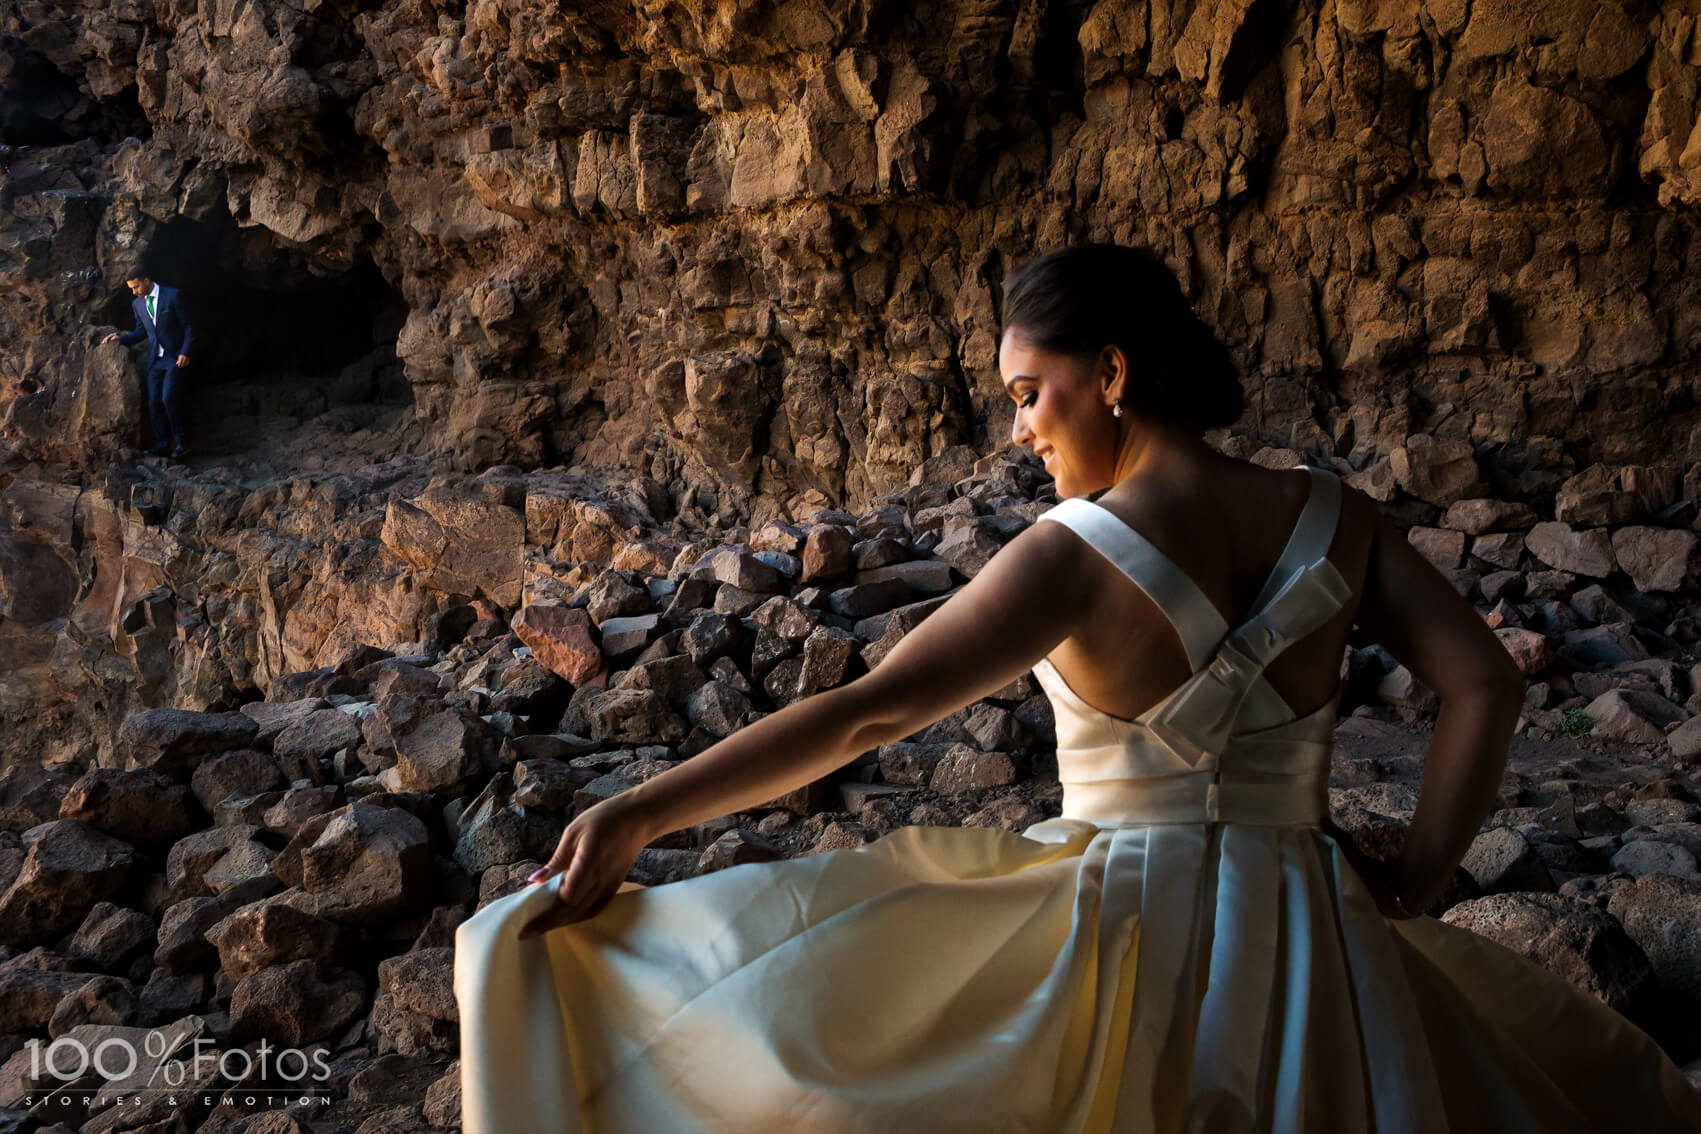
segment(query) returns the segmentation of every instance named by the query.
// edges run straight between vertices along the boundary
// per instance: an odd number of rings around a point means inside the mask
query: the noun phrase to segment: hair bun
[[[1044,254],[1015,272],[1005,286],[1004,327],[1019,328],[1021,338],[1043,349],[1080,358],[1095,358],[1108,344],[1120,347],[1130,363],[1126,400],[1134,412],[1202,431],[1234,424],[1245,410],[1244,388],[1228,350],[1194,310],[1169,267],[1151,249],[1102,243],[1069,246]]]

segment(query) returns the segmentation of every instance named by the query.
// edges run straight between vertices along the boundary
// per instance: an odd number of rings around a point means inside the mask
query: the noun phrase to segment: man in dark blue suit
[[[190,364],[194,330],[178,289],[159,285],[139,268],[124,281],[135,297],[132,304],[137,326],[132,331],[121,334],[114,331],[101,340],[103,344],[116,339],[130,347],[144,337],[148,340],[147,403],[155,444],[148,452],[180,459],[189,454],[183,369]]]

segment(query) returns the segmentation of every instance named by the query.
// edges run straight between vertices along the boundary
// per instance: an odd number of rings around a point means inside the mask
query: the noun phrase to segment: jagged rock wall
[[[139,709],[159,705],[229,709],[270,688],[282,674],[334,663],[373,643],[421,642],[432,637],[433,615],[475,599],[506,615],[535,598],[571,598],[594,571],[609,566],[665,577],[683,547],[709,547],[667,514],[666,490],[643,477],[621,484],[573,471],[437,476],[426,458],[401,457],[348,472],[280,479],[252,488],[236,477],[121,466],[87,477],[0,474],[0,766],[109,754],[122,720]]]
[[[1082,236],[1149,242],[1162,250],[1244,365],[1252,393],[1243,432],[1365,467],[1420,430],[1522,463],[1531,436],[1554,438],[1580,462],[1694,458],[1696,315],[1696,4],[1207,1],[686,3],[542,7],[512,2],[267,5],[220,0],[196,8],[0,1],[0,131],[22,145],[0,152],[0,354],[7,441],[29,455],[72,459],[109,453],[136,423],[138,406],[115,393],[127,362],[78,323],[113,314],[119,265],[156,248],[170,220],[230,215],[249,246],[238,259],[329,275],[374,262],[408,312],[395,346],[412,387],[420,443],[465,467],[617,462],[673,486],[677,502],[704,484],[739,516],[758,499],[793,509],[865,502],[953,443],[1002,444],[1011,413],[994,373],[1000,281],[1031,254]]]

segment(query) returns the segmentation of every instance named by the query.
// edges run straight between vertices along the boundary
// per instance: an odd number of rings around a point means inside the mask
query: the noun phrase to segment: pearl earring
[[[1123,417],[1123,411],[1120,398],[1113,399],[1114,403],[1112,411],[1114,417],[1119,418]]]

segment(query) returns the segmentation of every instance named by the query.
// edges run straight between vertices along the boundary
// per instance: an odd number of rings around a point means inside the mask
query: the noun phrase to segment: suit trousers
[[[155,445],[186,445],[188,440],[185,394],[186,378],[171,356],[154,359],[147,372],[147,405]]]

